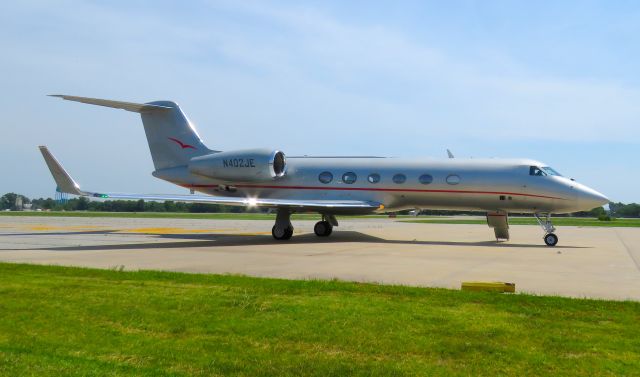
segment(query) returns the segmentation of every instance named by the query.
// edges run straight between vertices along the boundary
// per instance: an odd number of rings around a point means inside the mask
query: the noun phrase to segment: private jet
[[[46,146],[39,147],[60,192],[92,198],[106,199],[168,201],[273,208],[277,214],[271,233],[276,240],[289,240],[295,231],[290,220],[292,212],[317,212],[322,219],[314,225],[315,235],[327,238],[338,224],[337,216],[373,214],[415,209],[436,209],[485,212],[488,226],[494,229],[496,241],[507,241],[509,237],[508,213],[532,213],[544,232],[543,240],[546,245],[555,246],[558,240],[550,215],[589,210],[610,202],[603,194],[562,175],[545,163],[528,159],[474,159],[454,158],[449,151],[446,159],[411,159],[364,156],[352,157],[330,156],[286,156],[280,149],[264,148],[223,151],[209,149],[203,142],[193,125],[175,102],[167,101],[136,103],[63,95],[51,95],[66,100],[140,113],[154,166],[153,176],[191,190],[191,195],[124,194],[84,191],[67,172]]]

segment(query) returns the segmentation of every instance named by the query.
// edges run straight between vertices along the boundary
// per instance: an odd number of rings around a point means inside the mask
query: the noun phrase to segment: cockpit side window
[[[542,168],[548,175],[555,176],[562,176],[561,174],[550,167],[546,166],[548,167],[542,167]]]
[[[530,166],[529,175],[534,176],[546,176],[547,174],[540,168],[536,166]]]

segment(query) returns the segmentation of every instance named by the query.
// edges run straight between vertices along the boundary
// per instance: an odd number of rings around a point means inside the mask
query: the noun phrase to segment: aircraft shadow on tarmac
[[[519,244],[507,242],[496,243],[492,240],[473,242],[464,241],[418,240],[389,240],[354,231],[339,231],[326,238],[319,238],[314,233],[298,234],[288,241],[276,241],[270,235],[254,234],[234,234],[224,233],[192,234],[121,233],[117,230],[101,230],[99,231],[56,232],[21,233],[0,234],[0,238],[6,236],[53,236],[76,235],[104,235],[113,234],[119,237],[136,236],[154,236],[167,242],[158,242],[156,238],[148,242],[139,242],[110,244],[67,246],[54,246],[37,248],[37,250],[68,251],[113,250],[142,249],[168,249],[243,246],[258,246],[319,244],[350,243],[366,243],[394,245],[430,245],[453,246],[471,246],[493,248],[530,248],[549,249],[544,244]],[[561,246],[560,248],[590,248],[583,246]],[[19,249],[4,249],[3,250],[19,250]]]

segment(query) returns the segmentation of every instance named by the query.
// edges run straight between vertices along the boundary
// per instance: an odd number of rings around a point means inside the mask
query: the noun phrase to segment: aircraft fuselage
[[[411,159],[364,157],[350,158],[328,157],[287,157],[287,174],[277,179],[260,182],[229,181],[190,174],[185,166],[155,171],[154,176],[193,190],[213,195],[246,197],[345,200],[366,200],[382,204],[380,211],[393,211],[413,208],[491,211],[533,213],[566,213],[591,209],[603,204],[605,196],[568,178],[558,175],[531,175],[531,167],[546,167],[547,165],[534,160],[516,159]]]

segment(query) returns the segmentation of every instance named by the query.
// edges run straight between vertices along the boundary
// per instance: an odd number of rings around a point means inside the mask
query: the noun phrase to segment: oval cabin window
[[[326,184],[330,183],[333,179],[333,177],[332,173],[331,173],[327,171],[320,173],[320,174],[318,178],[320,182]]]
[[[433,179],[434,178],[430,175],[428,174],[424,174],[419,177],[419,182],[422,184],[428,184],[432,183]]]
[[[356,182],[357,178],[356,174],[352,172],[346,172],[348,173],[344,173],[342,177],[342,181],[347,184],[352,184]]]
[[[374,184],[379,182],[381,178],[379,174],[375,173],[373,173],[368,176],[368,182],[373,183],[375,183]]]
[[[405,175],[400,173],[401,174],[398,174],[394,175],[392,179],[394,183],[399,184],[401,184],[405,182],[406,181],[406,177]]]
[[[455,174],[452,174],[448,176],[447,175],[446,182],[451,185],[456,185],[460,183],[460,179],[461,180],[459,176]]]

